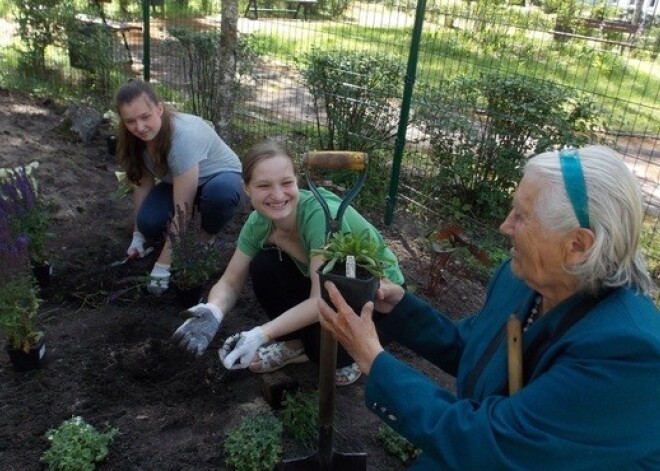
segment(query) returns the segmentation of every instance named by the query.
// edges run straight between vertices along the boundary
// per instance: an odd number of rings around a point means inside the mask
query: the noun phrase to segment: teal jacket
[[[530,371],[527,384],[510,398],[506,390],[507,366],[505,336],[493,341],[513,312],[522,318],[528,311],[535,293],[514,275],[507,261],[494,276],[483,307],[477,314],[455,322],[409,293],[396,308],[380,322],[379,328],[427,360],[456,377],[457,391],[456,395],[385,351],[376,356],[366,383],[365,404],[381,419],[424,451],[411,470],[512,470],[557,471],[660,470],[660,314],[651,300],[632,289],[619,288],[611,292],[549,347]],[[550,327],[555,326],[584,296],[577,293],[538,319],[523,336],[523,351]]]

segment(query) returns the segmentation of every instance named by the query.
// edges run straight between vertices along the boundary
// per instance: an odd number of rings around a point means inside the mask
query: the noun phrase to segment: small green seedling
[[[285,393],[281,415],[284,428],[293,438],[299,444],[309,450],[317,444],[317,435],[319,424],[319,395],[318,391],[305,392],[303,391],[299,391],[292,393]]]
[[[46,432],[46,436],[50,442],[50,448],[41,456],[41,461],[46,464],[48,470],[55,471],[94,471],[97,463],[102,462],[108,454],[108,446],[119,432],[117,428],[110,428],[104,433],[99,432],[91,425],[84,421],[82,417],[76,416],[65,421],[56,429],[51,429]]]
[[[407,464],[411,462],[421,454],[421,450],[417,448],[405,438],[399,434],[389,426],[386,425],[379,427],[377,437],[378,440],[383,446],[387,452],[397,457],[402,463]]]
[[[270,471],[280,462],[282,453],[282,422],[271,414],[244,417],[239,426],[229,432],[224,443],[227,464],[233,466],[236,471]]]

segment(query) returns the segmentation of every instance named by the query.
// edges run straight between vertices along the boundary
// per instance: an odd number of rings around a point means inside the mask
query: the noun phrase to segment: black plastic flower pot
[[[110,135],[106,137],[107,150],[109,155],[111,156],[115,156],[117,151],[117,137],[114,135]]]
[[[43,339],[41,339],[38,344],[32,347],[27,353],[21,349],[6,348],[13,367],[16,372],[24,372],[41,368],[45,365],[46,347],[45,343]]]
[[[46,289],[50,284],[51,278],[53,271],[52,265],[48,261],[38,265],[34,265],[32,268],[33,275],[37,282],[40,289]]]
[[[365,270],[357,266],[355,278],[349,278],[345,276],[345,264],[336,264],[330,272],[325,274],[322,272],[325,266],[325,264],[319,268],[318,272],[321,284],[321,291],[322,297],[329,305],[333,305],[324,286],[325,281],[332,281],[337,287],[349,306],[358,314],[360,313],[364,304],[375,299],[376,292],[379,286],[380,280]]]

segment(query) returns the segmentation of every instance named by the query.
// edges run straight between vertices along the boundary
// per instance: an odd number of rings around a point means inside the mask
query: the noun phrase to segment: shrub
[[[285,393],[282,412],[282,420],[284,428],[293,438],[296,442],[308,449],[313,448],[317,443],[319,420],[319,395],[318,391],[305,392],[303,391],[298,391],[293,393]]]
[[[301,72],[314,99],[319,143],[320,148],[327,149],[368,151],[382,146],[394,138],[397,132],[399,108],[389,103],[393,98],[401,95],[403,86],[404,68],[399,59],[380,53],[361,51],[330,50],[326,51],[315,49],[302,58]],[[322,131],[321,122],[325,122],[326,133]]]
[[[567,146],[580,146],[596,138],[602,126],[592,102],[560,86],[520,76],[489,73],[476,78],[462,77],[442,85],[435,91],[426,91],[417,112],[418,119],[430,137],[434,163],[440,171],[433,185],[442,193],[441,198],[463,212],[472,212],[473,216],[496,220],[503,218],[510,204],[511,194],[520,177],[520,168],[529,154]]]
[[[281,421],[271,414],[244,417],[239,426],[229,432],[224,443],[224,449],[227,456],[226,463],[232,466],[238,471],[270,471],[281,461],[282,447],[281,441],[282,427]]]
[[[98,432],[94,427],[83,420],[79,415],[63,422],[57,429],[50,429],[45,435],[51,443],[49,449],[41,456],[41,461],[46,464],[48,470],[67,471],[93,471],[98,463],[104,460],[108,453],[108,446],[119,432],[117,428],[110,428],[104,433]]]
[[[178,59],[182,70],[185,71],[187,91],[190,99],[189,106],[191,112],[214,123],[220,118],[217,105],[220,88],[220,78],[218,63],[220,55],[220,33],[215,31],[199,31],[185,27],[169,27],[168,31],[175,39],[169,42],[170,48]],[[237,46],[237,70],[239,78],[251,75],[258,53],[259,42],[251,41],[248,35],[247,39],[239,38]],[[236,83],[236,93],[240,93],[240,79]]]

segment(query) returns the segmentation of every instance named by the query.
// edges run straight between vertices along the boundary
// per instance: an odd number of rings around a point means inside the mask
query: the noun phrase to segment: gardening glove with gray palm
[[[156,262],[149,276],[149,281],[147,285],[147,290],[151,293],[157,295],[163,294],[169,287],[170,273],[170,265],[164,265]]]
[[[136,230],[133,234],[132,240],[130,245],[126,252],[128,257],[133,258],[143,257],[145,253],[145,247],[144,247],[146,240],[142,233]]]
[[[222,310],[212,303],[200,303],[183,312],[190,316],[175,332],[172,338],[176,342],[183,348],[199,357],[201,357],[216,334],[224,317]]]
[[[227,338],[218,353],[223,365],[228,369],[242,369],[248,367],[250,363],[253,359],[259,347],[268,341],[268,337],[261,327],[256,327],[249,331],[245,331]]]

